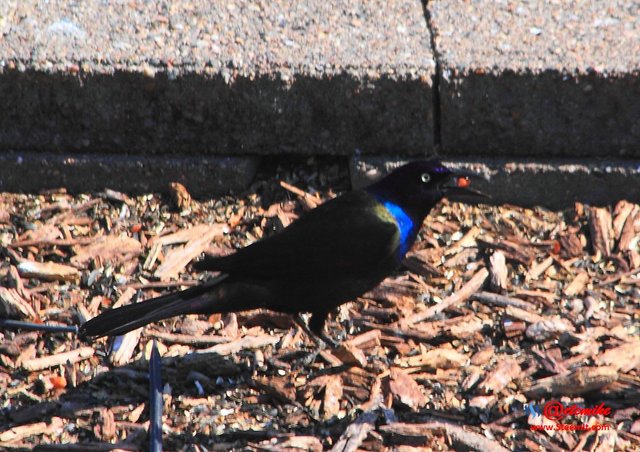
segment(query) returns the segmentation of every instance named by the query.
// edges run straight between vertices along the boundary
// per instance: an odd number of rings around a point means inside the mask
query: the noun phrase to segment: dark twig
[[[75,325],[63,325],[41,324],[30,322],[6,319],[0,319],[0,329],[21,329],[34,331],[72,333],[77,334],[79,328]]]
[[[154,339],[149,366],[150,388],[150,415],[149,438],[149,450],[152,452],[158,452],[162,451],[162,424],[163,402],[162,392],[163,388],[161,373],[161,361],[155,340]]]

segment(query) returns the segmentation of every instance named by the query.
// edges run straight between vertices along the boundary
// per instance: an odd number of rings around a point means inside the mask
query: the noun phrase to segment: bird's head
[[[470,188],[472,178],[477,175],[460,170],[448,168],[438,161],[434,160],[424,160],[411,162],[393,171],[379,181],[368,187],[368,191],[378,198],[396,204],[415,217],[424,217],[435,204],[445,197],[453,201],[478,201],[489,197],[479,192]]]

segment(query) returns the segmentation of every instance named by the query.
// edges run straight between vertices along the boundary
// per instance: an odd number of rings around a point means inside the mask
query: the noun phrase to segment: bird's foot
[[[311,366],[316,360],[321,350],[319,347],[318,349],[317,349],[313,351],[305,352],[305,354],[299,361],[299,362],[303,367],[307,368]]]
[[[299,313],[294,316],[294,320],[313,341],[320,350],[324,349],[327,345],[333,348],[337,348],[340,344],[331,338],[323,332],[321,332],[318,334],[314,333],[308,326]]]
[[[324,333],[323,333],[319,335],[319,338],[327,345],[331,346],[331,348],[335,349],[339,347],[340,343]]]

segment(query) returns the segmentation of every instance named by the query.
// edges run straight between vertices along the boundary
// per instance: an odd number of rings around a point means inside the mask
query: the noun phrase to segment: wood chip
[[[471,262],[478,262],[478,248],[464,248],[458,253],[452,256],[441,265],[446,269],[458,268],[466,265]]]
[[[365,413],[369,411],[377,409],[383,405],[382,384],[382,373],[375,376],[372,384],[370,385],[371,389],[369,395],[369,399],[360,406]]]
[[[489,276],[489,271],[483,267],[475,273],[471,279],[455,293],[447,297],[440,303],[420,313],[414,315],[402,323],[409,325],[420,322],[433,317],[449,307],[457,304],[461,304],[483,287]]]
[[[51,417],[51,423],[41,422],[25,425],[17,426],[4,431],[0,432],[0,443],[4,443],[15,442],[31,436],[39,435],[45,433],[56,433],[56,431],[61,430],[65,424],[62,418],[56,417]]]
[[[108,408],[100,408],[98,411],[98,422],[94,426],[93,432],[95,436],[99,439],[103,441],[110,441],[116,438],[116,427],[114,415],[113,411]]]
[[[542,290],[534,290],[520,289],[515,291],[514,295],[527,298],[531,298],[542,301],[547,307],[554,307],[554,303],[559,299],[554,293],[548,291]]]
[[[334,367],[344,366],[343,365],[344,363],[336,356],[331,352],[327,350],[322,350],[319,352],[319,356],[323,359],[330,365]]]
[[[461,427],[449,423],[439,422],[433,422],[417,424],[412,424],[395,422],[390,424],[381,426],[380,430],[385,433],[391,435],[398,435],[406,437],[420,438],[424,441],[430,441],[431,436],[428,432],[432,430],[442,430],[456,443],[462,444],[464,450],[492,451],[499,452],[508,452],[509,450],[501,445],[496,441],[477,433],[465,430]]]
[[[631,267],[636,269],[640,267],[640,252],[633,249],[632,249],[628,252],[629,254],[629,259],[631,263]]]
[[[77,268],[53,262],[24,261],[18,264],[17,268],[21,276],[28,278],[35,278],[47,281],[77,281],[80,277],[80,273]]]
[[[570,297],[582,294],[586,288],[586,286],[589,281],[589,275],[585,272],[581,272],[564,288],[563,292],[565,296]]]
[[[510,357],[504,357],[499,360],[495,368],[484,380],[479,386],[486,392],[491,392],[496,393],[501,391],[514,379],[520,376],[521,372],[521,368],[516,360]]]
[[[629,217],[634,211],[638,207],[633,204],[625,200],[620,200],[616,205],[614,209],[613,216],[613,237],[615,241],[619,240],[621,236],[623,228]]]
[[[601,367],[582,367],[563,375],[552,376],[536,380],[529,389],[525,391],[528,397],[537,398],[554,395],[569,396],[578,395],[597,390],[619,379],[619,372],[614,366],[603,366]]]
[[[295,194],[299,197],[303,204],[306,210],[311,210],[318,206],[322,201],[310,194],[284,181],[280,181],[280,185],[285,189]]]
[[[343,390],[342,379],[337,375],[330,375],[324,387],[323,408],[324,418],[327,419],[337,416],[340,411],[340,403],[343,397]]]
[[[255,388],[266,393],[283,403],[296,404],[296,387],[288,380],[290,379],[279,378],[254,377],[252,383]]]
[[[467,370],[469,372],[462,382],[461,386],[464,391],[468,391],[478,383],[483,374],[480,368],[474,366]]]
[[[595,362],[599,365],[609,365],[621,371],[626,373],[634,369],[640,369],[640,339],[634,338],[632,341],[606,351],[595,358]]]
[[[490,285],[494,291],[502,291],[508,289],[508,270],[506,264],[506,259],[504,253],[498,250],[493,253],[490,258]]]
[[[536,312],[525,309],[523,309],[513,306],[507,306],[505,309],[505,314],[511,318],[523,321],[523,322],[532,323],[545,322],[546,318],[536,313]]]
[[[526,336],[531,339],[538,342],[542,342],[552,338],[555,338],[559,336],[563,333],[573,331],[574,329],[571,323],[567,320],[556,316],[557,317],[543,319],[528,326],[526,332]]]
[[[83,269],[88,264],[90,260],[99,258],[101,262],[110,262],[115,265],[137,256],[142,252],[142,246],[139,241],[130,237],[122,236],[103,236],[96,239],[92,244],[81,247],[74,247],[75,255],[70,259],[71,263]]]
[[[239,350],[262,348],[271,345],[275,345],[279,340],[279,338],[274,336],[250,336],[248,335],[227,343],[219,344],[209,348],[195,351],[197,354],[210,353],[215,353],[221,355],[228,355],[233,353],[237,353]]]
[[[52,241],[61,238],[61,233],[60,229],[58,225],[50,224],[44,224],[34,230],[29,230],[24,234],[19,237],[19,241],[12,244],[15,247],[17,247],[16,243],[30,241],[37,242],[41,242]]]
[[[105,188],[101,195],[110,200],[124,203],[128,205],[133,205],[134,201],[126,194],[109,188]]]
[[[361,367],[365,367],[367,364],[367,358],[365,354],[361,349],[354,346],[350,344],[343,344],[337,349],[332,351],[332,354],[336,357],[343,363],[347,365],[355,365]]]
[[[188,228],[179,230],[176,232],[158,237],[150,241],[149,245],[153,246],[156,242],[164,246],[180,244],[202,237],[203,235],[211,233],[212,228],[223,233],[227,232],[228,228],[226,224],[198,224]]]
[[[490,409],[491,407],[495,405],[498,399],[495,395],[478,395],[469,400],[469,406],[473,408],[484,410]]]
[[[322,452],[323,448],[322,443],[317,437],[311,436],[293,436],[274,440],[271,439],[261,443],[258,450],[287,451],[299,451]]]
[[[477,242],[480,247],[499,250],[503,251],[504,254],[507,259],[518,262],[528,267],[535,258],[535,252],[529,247],[513,241],[504,239],[499,239],[495,240],[489,237],[479,238],[478,237]]]
[[[462,249],[472,247],[476,247],[477,245],[476,239],[482,231],[479,227],[474,225],[461,238],[445,251],[445,255],[449,255],[458,254]]]
[[[7,281],[6,288],[13,288],[17,290],[18,294],[22,297],[26,299],[31,299],[32,295],[31,291],[26,288],[24,280],[21,277],[18,270],[15,266],[11,265],[9,268],[9,271],[7,275]]]
[[[483,303],[501,307],[507,307],[512,306],[521,309],[528,310],[532,312],[535,311],[535,307],[530,303],[520,299],[513,297],[505,296],[497,294],[486,292],[478,292],[472,295],[474,299]]]
[[[477,352],[472,356],[470,360],[471,364],[478,366],[488,363],[495,354],[494,348],[490,346],[487,346]]]
[[[428,276],[434,275],[438,276],[442,276],[443,272],[436,267],[440,263],[433,259],[433,249],[427,249],[414,252],[411,252],[407,254],[403,262],[404,265],[417,275]]]
[[[191,196],[188,191],[184,185],[178,182],[171,182],[169,185],[169,190],[173,201],[180,211],[187,211],[191,206],[192,201]]]
[[[449,331],[452,337],[460,339],[465,339],[473,337],[475,334],[480,332],[484,329],[493,325],[493,321],[490,319],[482,319],[476,316],[469,318],[460,318],[459,322],[450,325]]]
[[[9,224],[9,223],[11,219],[10,212],[9,212],[6,210],[4,210],[3,206],[0,205],[0,224]]]
[[[177,277],[180,271],[182,271],[192,260],[198,256],[208,247],[210,242],[217,236],[222,234],[226,227],[224,224],[210,225],[204,232],[199,227],[194,233],[192,228],[189,240],[184,247],[178,247],[171,250],[166,254],[164,261],[158,268],[154,275],[161,280],[165,280]]]
[[[604,257],[609,256],[611,253],[613,242],[613,228],[611,215],[608,208],[590,207],[589,210],[589,216],[588,218],[592,244],[594,252],[597,253]]]
[[[640,388],[638,321],[640,314],[640,205],[624,201],[596,210],[578,203],[573,210],[556,211],[505,205],[485,206],[463,205],[445,200],[433,208],[403,268],[365,295],[342,307],[327,321],[327,332],[341,331],[341,347],[319,351],[287,314],[258,310],[234,314],[188,315],[146,327],[145,335],[156,338],[166,380],[162,430],[173,451],[191,447],[190,437],[219,438],[213,448],[265,450],[384,450],[388,449],[497,450],[501,447],[551,451],[627,449],[640,442],[640,423],[633,396]],[[73,196],[57,189],[34,195],[0,193],[0,212],[2,250],[6,261],[0,267],[0,308],[28,321],[4,319],[0,340],[0,388],[7,410],[0,436],[11,426],[18,429],[18,439],[1,443],[15,449],[39,445],[77,450],[133,449],[145,443],[150,426],[148,396],[148,359],[153,341],[137,344],[139,331],[114,340],[97,340],[93,357],[71,364],[81,353],[63,354],[80,345],[68,328],[102,311],[128,302],[137,289],[149,292],[146,299],[168,289],[178,290],[201,283],[188,265],[184,250],[223,222],[228,225],[202,249],[213,256],[224,256],[279,229],[297,218],[300,211],[335,195],[325,185],[343,186],[346,174],[337,164],[323,172],[278,164],[277,176],[261,180],[240,197],[225,196],[201,203],[182,203],[180,212],[166,208],[167,198],[151,194],[129,198],[117,192]],[[531,426],[545,416],[528,416],[516,407],[523,403],[543,404],[555,398],[565,404],[590,404],[595,395],[612,408],[610,414],[591,421],[619,427],[610,431],[532,431]],[[17,262],[51,262],[76,268],[73,282],[20,276]],[[75,429],[51,429],[44,423],[56,417],[74,422]],[[160,281],[154,274],[163,264],[183,279]],[[611,249],[592,253],[592,244],[609,229],[610,239],[599,240]],[[295,181],[294,197],[277,185],[280,179]],[[426,422],[434,414],[450,422]],[[12,300],[10,309],[2,306],[1,297]],[[398,415],[406,425],[393,422]]]
[[[161,254],[162,250],[162,245],[160,241],[156,241],[152,246],[143,264],[143,269],[147,271],[151,270],[155,264],[156,261]]]
[[[435,369],[444,369],[459,368],[465,365],[468,361],[468,357],[465,355],[452,349],[444,348],[436,348],[428,351],[420,355],[408,357],[402,361],[409,367],[421,367]]]
[[[583,255],[583,248],[584,248],[580,239],[574,232],[564,232],[559,236],[559,240],[561,245],[562,255],[568,258],[578,257]]]
[[[536,280],[553,264],[554,260],[553,256],[549,256],[541,262],[535,263],[532,265],[527,273],[526,280]]]
[[[94,349],[91,347],[83,347],[67,352],[25,360],[22,363],[22,368],[28,371],[37,371],[61,365],[68,363],[72,364],[89,358],[94,355]]]
[[[355,336],[348,340],[342,343],[343,346],[350,346],[357,347],[361,349],[370,349],[380,345],[381,332],[378,330],[371,330],[366,332],[359,335]]]
[[[143,328],[138,328],[114,339],[114,343],[109,358],[110,362],[114,365],[119,366],[129,363],[131,360],[138,344]]]
[[[620,251],[630,251],[634,248],[632,244],[637,233],[638,232],[635,227],[636,222],[640,223],[640,207],[635,204],[633,211],[627,217],[622,229],[620,233],[617,249]],[[634,268],[636,267],[634,264]]]
[[[115,338],[114,339],[109,356],[109,360],[113,365],[120,366],[130,362],[134,352],[138,344],[143,328],[138,328]],[[127,288],[113,305],[112,308],[113,309],[129,304],[131,300],[137,292],[131,288]]]
[[[428,400],[422,391],[421,386],[410,376],[402,370],[396,367],[392,367],[388,376],[383,383],[383,388],[384,386],[391,397],[393,405],[398,404],[413,409],[417,409],[426,405]]]
[[[29,302],[21,296],[17,289],[4,287],[0,286],[0,313],[9,318],[15,318],[32,320],[36,320],[38,317],[34,310]]]
[[[41,240],[27,240],[14,242],[8,246],[12,248],[35,247],[45,247],[49,246],[62,247],[67,247],[81,245],[87,245],[93,243],[95,239],[88,237],[80,237],[78,238],[67,239]]]
[[[331,452],[354,452],[358,450],[367,436],[375,427],[375,423],[378,416],[377,412],[373,411],[366,411],[356,418],[356,420],[347,427],[338,440],[331,449]]]

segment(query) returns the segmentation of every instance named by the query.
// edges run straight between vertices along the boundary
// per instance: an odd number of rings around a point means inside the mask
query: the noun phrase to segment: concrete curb
[[[303,2],[214,2],[182,0],[170,1],[121,2],[49,0],[26,0],[6,4],[0,18],[0,98],[4,99],[0,119],[0,149],[51,152],[192,153],[230,155],[295,153],[349,155],[358,150],[376,154],[397,147],[412,155],[434,146],[432,86],[436,71],[421,3],[414,0],[311,0]]]
[[[609,0],[604,8],[599,2],[558,2],[552,4],[546,1],[515,2],[439,0],[429,2],[427,10],[439,71],[439,88],[442,148],[445,153],[458,156],[476,155],[526,157],[557,157],[640,158],[640,77],[640,7],[635,0]]]
[[[1,190],[29,191],[68,184],[73,191],[100,189],[107,185],[129,191],[159,190],[167,180],[192,180],[195,189],[213,194],[251,179],[255,163],[232,165],[228,177],[218,173],[212,181],[207,177],[226,157],[199,160],[192,155],[237,156],[241,163],[244,155],[297,154],[367,156],[438,154],[486,166],[498,188],[495,199],[526,204],[566,205],[576,198],[600,203],[623,197],[637,200],[640,145],[640,11],[636,0],[611,0],[604,9],[598,2],[549,2],[536,0],[521,4],[483,0],[460,1],[376,0],[311,0],[303,2],[211,2],[190,0],[129,2],[46,0],[0,1],[0,136]]]
[[[211,157],[189,158],[178,156],[147,157],[100,154],[69,154],[65,155],[34,152],[0,152],[0,191],[23,192],[37,192],[43,190],[63,187],[72,193],[98,191],[108,188],[134,194],[167,191],[170,182],[182,182],[193,196],[206,197],[245,189],[252,182],[258,167],[259,157]]]
[[[474,180],[473,187],[491,196],[488,203],[493,204],[511,203],[523,206],[540,206],[551,209],[571,208],[575,202],[602,205],[608,204],[615,200],[626,199],[632,202],[640,202],[640,161],[584,159],[548,159],[544,160],[487,158],[461,159],[443,157],[442,161],[449,166],[464,168],[480,175],[485,179]],[[351,159],[350,166],[352,186],[359,187],[367,184],[394,168],[408,161],[406,157],[378,157],[358,157]]]
[[[30,70],[23,72],[13,69],[0,72],[0,96],[3,100],[4,112],[0,114],[0,150],[18,150],[52,152],[115,152],[137,154],[193,153],[227,155],[294,153],[305,154],[352,154],[356,149],[375,154],[398,146],[411,155],[433,146],[431,84],[418,80],[395,80],[391,78],[358,78],[344,73],[327,79],[299,75],[287,83],[270,75],[250,79],[241,76],[229,84],[221,75],[187,74],[173,78],[161,70],[150,76],[134,73],[100,74],[51,74]]]

